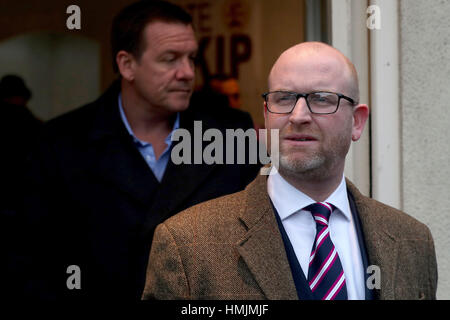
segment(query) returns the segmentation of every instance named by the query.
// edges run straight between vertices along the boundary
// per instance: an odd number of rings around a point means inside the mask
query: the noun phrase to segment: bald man
[[[369,106],[359,103],[357,72],[352,63],[339,51],[323,43],[307,42],[288,49],[278,59],[271,70],[268,83],[269,91],[263,95],[266,128],[279,131],[279,168],[272,167],[273,174],[265,176],[260,175],[243,191],[195,206],[169,219],[157,227],[150,256],[143,299],[306,299],[310,300],[357,299],[435,299],[437,283],[437,267],[433,241],[429,229],[417,220],[400,211],[362,195],[352,183],[344,177],[345,158],[352,142],[360,138],[369,115]]]

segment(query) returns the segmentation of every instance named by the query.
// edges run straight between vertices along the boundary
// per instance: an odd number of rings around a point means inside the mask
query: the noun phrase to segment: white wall
[[[381,8],[381,29],[369,30],[370,48],[370,104],[372,115],[372,124],[371,155],[373,175],[371,183],[374,198],[404,211],[424,223],[430,228],[435,242],[438,266],[438,299],[450,299],[450,198],[447,194],[450,190],[450,106],[450,22],[448,15],[450,8],[450,1],[429,1],[425,2],[418,0],[398,1],[392,0],[347,0],[337,1],[331,0],[332,43],[349,56],[351,60],[364,58],[364,43],[360,34],[365,28],[353,14],[359,14],[366,19],[365,5],[376,4]],[[345,174],[351,177],[352,169],[351,165]],[[354,179],[358,180],[362,176],[358,173],[354,173]],[[364,65],[356,61],[358,71]],[[356,160],[362,157],[359,155],[353,155]]]
[[[431,1],[409,0],[400,2],[400,90],[402,126],[401,132],[402,142],[402,175],[403,209],[429,226],[434,238],[437,254],[439,278],[438,299],[450,299],[450,122],[450,21],[448,16],[450,9],[450,1]]]
[[[95,99],[100,95],[100,74],[99,45],[93,41],[82,37],[63,34],[51,34],[37,33],[24,35],[8,39],[0,43],[0,77],[9,74],[16,74],[24,78],[26,84],[32,92],[33,96],[29,103],[30,108],[34,114],[43,120],[47,120]]]
[[[365,16],[366,5],[363,1],[347,0],[330,1],[331,34],[329,36],[331,39],[331,45],[338,49],[352,61],[357,71],[358,75],[360,94],[360,103],[370,105],[369,88],[369,52],[367,28],[365,26]],[[346,158],[344,175],[353,182],[364,195],[370,196],[370,139],[369,135],[370,127],[368,122],[359,141],[352,143]]]

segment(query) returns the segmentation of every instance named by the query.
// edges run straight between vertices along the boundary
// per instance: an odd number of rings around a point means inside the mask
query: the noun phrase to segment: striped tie
[[[310,211],[316,223],[316,235],[312,251],[310,256],[310,260],[308,274],[308,283],[316,299],[325,300],[348,300],[344,273],[337,251],[331,240],[329,232],[329,218],[333,208],[331,204],[324,202],[319,202],[308,206],[304,210]]]

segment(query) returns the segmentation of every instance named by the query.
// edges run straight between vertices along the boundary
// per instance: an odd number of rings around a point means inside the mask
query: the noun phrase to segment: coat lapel
[[[360,217],[368,255],[369,265],[379,266],[381,272],[380,287],[377,298],[385,300],[395,299],[394,289],[395,277],[397,268],[398,254],[398,243],[394,234],[389,233],[389,226],[385,226],[386,223],[380,211],[382,208],[377,207],[373,200],[362,195],[352,183],[347,180],[347,185],[349,190],[354,197],[356,206]]]
[[[183,164],[175,165],[170,159],[167,165],[164,175],[156,195],[158,201],[154,201],[149,211],[153,214],[147,215],[143,230],[143,236],[146,237],[152,234],[151,232],[157,224],[161,222],[172,214],[187,208],[179,206],[185,203],[188,198],[205,182],[218,165],[214,164],[209,165],[202,162],[202,164],[193,164],[194,150],[194,121],[197,120],[190,109],[180,114],[180,128],[185,129],[190,133],[191,145],[192,164]],[[206,120],[202,120],[202,132],[212,127],[218,127],[219,124]],[[182,141],[174,141],[172,148]]]
[[[89,168],[91,174],[100,178],[126,193],[132,198],[138,201],[142,204],[148,206],[152,199],[156,188],[159,184],[150,169],[133,143],[132,139],[129,135],[120,117],[118,106],[118,96],[120,88],[120,83],[115,82],[96,103],[98,107],[96,116],[93,122],[93,126],[89,137],[92,142],[90,145],[91,162]]]
[[[138,201],[144,206],[148,206],[152,200],[159,183],[137,149],[132,145],[132,141],[123,141],[111,140],[97,146],[96,150],[92,151],[96,153],[95,161],[92,163],[91,170],[93,174],[99,177],[127,194],[132,198]]]
[[[284,246],[270,202],[267,192],[266,181],[266,176],[259,175],[247,188],[247,193],[246,208],[240,218],[246,227],[247,232],[241,241],[237,245],[237,249],[255,279],[267,298],[273,300],[289,300],[298,299],[288,260],[285,251]]]

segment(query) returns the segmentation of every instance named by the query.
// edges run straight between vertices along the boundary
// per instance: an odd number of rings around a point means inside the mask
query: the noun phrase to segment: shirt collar
[[[146,146],[150,144],[137,138],[134,134],[124,112],[122,102],[122,97],[120,92],[118,98],[118,103],[120,115],[123,122],[129,134],[133,137],[133,141],[141,146]],[[177,113],[174,125],[170,134],[166,137],[165,142],[169,148],[171,146],[172,142],[171,138],[174,131],[179,128],[180,124],[180,115],[181,114]]]
[[[305,207],[316,202],[310,197],[294,187],[290,184],[277,172],[277,173],[269,175],[267,185],[269,195],[282,221],[283,220],[294,214],[301,211]],[[340,185],[336,189],[325,201],[332,204],[345,216],[347,220],[351,221],[351,213],[349,204],[345,179],[343,175]]]

